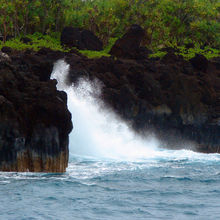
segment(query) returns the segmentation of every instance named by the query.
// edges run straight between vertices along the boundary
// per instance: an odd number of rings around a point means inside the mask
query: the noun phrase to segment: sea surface
[[[131,128],[101,102],[98,98],[103,86],[97,81],[91,82],[83,78],[77,86],[66,83],[69,67],[62,59],[55,63],[51,78],[56,78],[58,82],[57,89],[66,91],[68,98],[68,107],[72,114],[74,128],[70,136],[70,150],[69,165],[66,173],[60,174],[34,173],[6,173],[0,172],[0,220],[82,220],[144,220],[149,219],[162,220],[216,220],[220,219],[220,154],[202,154],[187,150],[172,150],[162,149],[163,143],[159,142],[154,134],[147,132],[141,136],[137,135]],[[193,148],[193,143],[187,143],[187,147]]]
[[[65,220],[71,219],[100,220],[107,219],[111,220],[160,219],[175,219],[179,220],[183,219],[214,220],[220,219],[220,155],[206,155],[195,153],[188,151],[171,151],[163,150],[166,157],[157,157],[137,162],[131,162],[111,160],[100,160],[92,158],[84,158],[72,155],[67,172],[63,174],[17,173],[0,173],[0,220],[54,219]]]

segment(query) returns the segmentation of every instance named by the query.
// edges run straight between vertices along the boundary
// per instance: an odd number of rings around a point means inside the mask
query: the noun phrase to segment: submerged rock
[[[16,53],[10,56],[11,62],[4,61],[0,63],[0,171],[20,171],[43,172],[65,172],[68,162],[68,135],[72,129],[71,115],[67,108],[66,95],[62,92],[56,90],[56,82],[48,79],[52,71],[53,63],[60,56],[59,53],[48,51],[44,55],[37,53]]]

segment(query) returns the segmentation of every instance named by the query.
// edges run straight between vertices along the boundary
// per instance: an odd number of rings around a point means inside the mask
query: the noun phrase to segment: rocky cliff
[[[68,135],[72,129],[71,116],[67,108],[67,97],[65,93],[56,90],[56,81],[50,80],[50,75],[52,71],[54,61],[63,56],[62,54],[43,49],[36,53],[30,51],[22,52],[13,52],[8,48],[2,49],[7,51],[8,55],[1,53],[0,57],[0,171],[21,171],[44,172],[65,172],[68,162]]]
[[[127,59],[117,59],[105,57],[98,59],[93,59],[81,58],[74,56],[68,58],[67,61],[71,65],[70,78],[73,83],[77,83],[78,79],[82,77],[89,78],[90,80],[97,79],[102,82],[102,98],[108,107],[109,107],[126,121],[131,124],[134,130],[140,133],[147,131],[155,133],[160,140],[164,143],[164,147],[175,148],[185,148],[195,144],[196,148],[192,150],[204,152],[220,152],[220,78],[219,59],[208,61],[206,59],[205,69],[201,69],[201,67],[196,65],[197,60],[200,64],[200,56],[196,57],[195,60],[187,61],[173,54],[169,54],[161,60],[145,59],[141,60]],[[205,65],[202,61],[200,65]]]
[[[123,37],[116,42],[111,51],[112,57],[103,57],[99,59],[88,59],[85,57],[72,55],[67,57],[66,60],[70,65],[70,81],[77,84],[78,79],[82,77],[92,79],[99,79],[103,86],[101,99],[115,112],[123,119],[132,125],[134,130],[144,135],[146,131],[155,133],[160,140],[164,143],[164,147],[175,148],[188,148],[202,152],[220,152],[220,59],[218,58],[208,61],[203,55],[197,55],[192,59],[188,61],[184,60],[183,57],[176,55],[172,49],[169,49],[167,55],[161,59],[151,59],[147,58],[148,50],[140,46],[141,38],[144,34],[137,25],[134,25]],[[127,42],[133,47],[127,47]]]
[[[69,81],[76,84],[80,78],[86,78],[91,80],[98,79],[102,84],[102,94],[99,98],[131,126],[138,133],[144,135],[148,132],[153,132],[164,143],[164,147],[176,149],[187,148],[197,151],[209,153],[216,152],[220,153],[220,59],[218,58],[208,61],[205,57],[198,55],[188,61],[177,55],[172,50],[168,50],[168,54],[161,59],[152,59],[148,58],[149,51],[145,48],[140,46],[141,38],[144,34],[137,26],[133,26],[123,37],[116,42],[111,51],[112,56],[98,59],[89,59],[73,50],[69,53],[55,52],[45,49],[35,52],[31,51],[19,52],[13,51],[9,48],[3,48],[0,54],[0,171],[7,171],[60,172],[65,172],[68,162],[68,136],[72,128],[71,115],[67,108],[67,97],[65,92],[57,91],[56,86],[56,80],[50,80],[50,75],[55,61],[61,58],[65,58],[66,62],[70,64]],[[138,43],[133,32],[138,30]],[[133,47],[126,47],[127,41]]]

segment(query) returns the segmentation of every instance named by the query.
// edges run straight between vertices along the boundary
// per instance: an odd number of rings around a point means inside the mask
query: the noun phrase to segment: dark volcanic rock
[[[7,54],[0,51],[0,62],[5,62],[10,61],[10,58]]]
[[[75,84],[82,77],[92,80],[97,79],[102,83],[102,93],[101,98],[107,106],[117,113],[120,117],[130,124],[136,132],[143,134],[147,131],[154,132],[166,147],[175,148],[190,148],[189,143],[196,143],[196,148],[192,149],[202,152],[220,152],[220,81],[219,58],[209,61],[205,59],[206,64],[201,68],[196,65],[205,60],[200,57],[190,61],[186,61],[180,56],[176,56],[171,50],[162,60],[142,59],[141,50],[131,59],[116,59],[112,57],[103,57],[99,59],[88,59],[73,51],[69,53],[55,52],[43,47],[38,53],[32,51],[20,52],[10,51],[9,58],[5,53],[0,53],[0,170],[9,171],[65,172],[68,161],[68,135],[72,129],[71,116],[66,106],[67,98],[65,92],[56,91],[56,81],[50,79],[54,61],[64,57],[70,65],[69,79]]]
[[[79,28],[69,27],[65,27],[62,32],[61,37],[61,44],[66,46],[70,48],[75,47],[81,50],[92,50],[99,51],[103,49],[103,45],[101,41],[99,40],[97,36],[94,35],[91,31]]]
[[[15,37],[11,35],[7,35],[5,40],[8,41],[14,38]],[[0,34],[0,41],[4,41],[4,36],[1,36]]]
[[[70,56],[65,60],[70,64],[70,79],[75,83],[79,77],[84,77],[92,80],[97,78],[103,83],[101,99],[123,119],[133,126],[134,130],[141,133],[147,131],[154,132],[166,147],[175,148],[191,148],[190,143],[196,143],[196,148],[192,149],[203,152],[220,152],[220,72],[218,66],[218,59],[210,61],[197,56],[194,60],[186,61],[180,56],[175,55],[171,50],[162,60],[142,59],[115,59],[112,57],[103,57],[99,59],[89,59]]]
[[[211,61],[216,67],[219,71],[220,69],[220,57],[215,57],[217,58],[213,58]],[[219,76],[220,76],[220,75],[219,74]]]
[[[0,171],[22,171],[45,172],[64,172],[67,166],[68,160],[68,135],[72,128],[71,117],[66,104],[67,99],[65,94],[56,90],[56,81],[49,80],[49,76],[52,71],[53,63],[60,56],[58,52],[48,51],[45,55],[21,53],[10,56],[11,61],[4,60],[4,62],[0,62]]]
[[[169,53],[170,54],[175,54],[176,52],[180,52],[177,48],[169,47],[165,47],[161,49],[160,50],[160,51]]]
[[[190,59],[190,61],[195,69],[200,70],[204,72],[206,72],[206,71],[208,67],[208,61],[205,56],[198,54],[196,54],[196,56],[194,58]]]
[[[32,44],[32,40],[30,38],[26,37],[23,37],[19,40],[22,42],[26,44]]]
[[[194,48],[195,47],[194,43],[188,43],[186,44],[185,45],[186,50],[187,49]]]
[[[5,46],[3,47],[2,47],[1,51],[8,54],[12,53],[12,49],[9,47]]]
[[[117,57],[126,58],[137,58],[137,56],[140,56],[140,51],[144,49],[142,48],[141,50],[140,45],[142,40],[145,34],[144,30],[138,25],[134,24],[134,26],[133,24],[125,35],[124,33],[124,36],[116,41],[112,48],[110,52],[110,54]],[[146,50],[143,52],[147,52],[147,48]]]

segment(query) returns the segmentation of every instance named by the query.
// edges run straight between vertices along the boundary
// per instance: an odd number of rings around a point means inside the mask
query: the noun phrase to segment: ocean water
[[[162,144],[156,138],[154,134],[148,133],[142,136],[137,135],[110,110],[106,108],[102,102],[97,99],[102,89],[102,85],[99,81],[90,82],[86,80],[81,80],[78,86],[66,84],[69,66],[64,61],[60,60],[54,66],[52,77],[58,80],[58,89],[67,91],[68,97],[68,106],[72,114],[74,129],[70,136],[70,152],[69,165],[66,173],[61,174],[33,173],[8,173],[0,172],[0,220],[54,219],[63,220],[75,219],[96,220],[112,220],[165,219],[186,220],[190,219],[197,220],[215,220],[220,219],[220,154],[203,154],[185,150],[173,150],[161,149]]]
[[[131,220],[140,219],[182,219],[215,220],[220,219],[220,155],[204,155],[185,151],[175,152],[169,152],[170,157],[159,157],[140,162],[113,161],[84,158],[77,156],[71,156],[68,171],[64,174],[14,173],[0,173],[0,220],[31,219],[95,219],[99,220],[108,219],[127,219]]]

